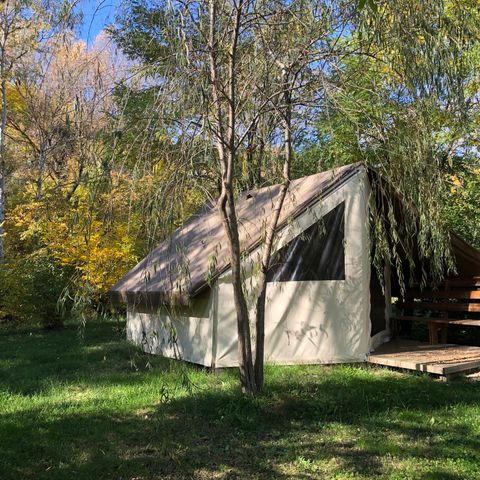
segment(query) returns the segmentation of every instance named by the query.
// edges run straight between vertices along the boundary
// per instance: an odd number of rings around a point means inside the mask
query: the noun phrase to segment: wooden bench
[[[447,280],[438,290],[411,290],[406,293],[405,301],[396,304],[403,310],[402,314],[393,317],[393,321],[417,321],[426,322],[428,326],[430,344],[447,343],[448,325],[480,326],[480,304],[480,276],[470,278],[459,278]],[[451,312],[462,314],[476,318],[448,318]]]

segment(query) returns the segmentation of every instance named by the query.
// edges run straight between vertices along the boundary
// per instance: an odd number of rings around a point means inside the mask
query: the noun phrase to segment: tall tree
[[[43,195],[45,177],[51,178],[57,190],[64,190],[67,201],[75,192],[89,167],[97,167],[104,159],[104,144],[98,139],[106,130],[108,119],[113,107],[113,90],[122,77],[121,59],[114,57],[104,37],[100,36],[90,48],[82,41],[75,40],[72,33],[62,32],[53,36],[42,46],[42,50],[24,59],[12,90],[18,100],[19,108],[12,107],[9,122],[12,137],[19,145],[24,144],[30,158],[30,164],[34,165],[35,198],[39,202]]]
[[[160,94],[175,92],[176,101],[185,107],[175,121],[199,122],[202,126],[200,133],[215,149],[219,167],[219,195],[217,203],[227,237],[237,318],[240,377],[244,392],[254,394],[261,389],[263,382],[263,356],[266,278],[278,220],[290,181],[290,170],[293,154],[293,120],[296,110],[308,111],[315,98],[313,84],[324,80],[324,76],[313,73],[313,64],[327,60],[334,48],[337,26],[348,23],[352,9],[334,9],[320,3],[306,1],[288,2],[278,1],[266,2],[242,1],[222,2],[211,0],[178,5],[159,6],[151,10],[139,3],[133,9],[133,16],[143,23],[148,17],[158,23],[153,29],[143,27],[136,32],[128,22],[114,33],[126,53],[150,62],[149,74],[158,78]],[[252,346],[249,311],[242,276],[242,253],[240,249],[238,222],[235,205],[235,193],[239,180],[239,167],[242,155],[251,159],[252,141],[261,122],[277,124],[269,133],[270,150],[278,150],[276,146],[283,145],[283,153],[275,155],[273,166],[282,179],[282,187],[275,203],[274,213],[266,228],[255,307],[255,356]],[[279,181],[273,174],[270,180]],[[151,46],[158,45],[158,52]],[[169,60],[175,58],[174,66]]]
[[[43,0],[6,0],[0,4],[0,91],[2,99],[2,104],[0,126],[0,263],[4,261],[5,251],[4,247],[5,195],[7,170],[6,159],[6,132],[9,110],[7,85],[15,74],[17,65],[24,56],[38,48],[46,38],[62,24],[72,19],[72,13],[69,1]]]
[[[263,354],[266,281],[277,223],[290,180],[293,155],[303,139],[312,137],[317,119],[328,118],[330,111],[342,116],[342,100],[350,99],[350,108],[360,117],[370,117],[363,103],[349,97],[352,91],[363,91],[362,64],[370,60],[376,69],[386,66],[395,72],[397,63],[403,73],[390,93],[401,96],[402,114],[397,118],[387,115],[368,125],[367,132],[356,131],[357,153],[370,164],[380,163],[382,173],[399,189],[405,188],[408,198],[419,205],[418,219],[410,215],[407,231],[419,234],[421,256],[433,258],[435,272],[444,271],[448,258],[435,211],[439,199],[428,194],[432,179],[424,174],[428,170],[438,182],[438,162],[433,158],[430,140],[433,132],[427,120],[432,98],[440,98],[442,87],[448,91],[451,99],[460,100],[461,92],[452,59],[459,57],[461,50],[449,43],[464,33],[461,29],[448,30],[443,6],[420,0],[404,0],[396,3],[371,1],[365,9],[364,2],[300,0],[293,1],[217,0],[183,2],[134,3],[114,33],[119,44],[129,56],[141,62],[150,86],[156,85],[156,110],[177,142],[190,142],[193,135],[203,141],[206,152],[216,159],[219,191],[217,204],[227,237],[237,318],[240,377],[243,391],[255,395],[263,386]],[[265,229],[255,301],[255,349],[252,344],[250,315],[243,278],[235,195],[242,182],[240,166],[244,158],[250,160],[257,129],[261,123],[270,125],[267,151],[276,152],[269,160],[270,180],[283,183],[271,217]],[[374,229],[381,238],[381,253],[387,261],[399,259],[398,227],[392,220],[393,205],[389,206]],[[380,142],[381,148],[365,154],[365,147],[377,132],[389,133]],[[352,58],[357,62],[355,69],[348,68]],[[383,140],[402,137],[402,143]],[[412,175],[420,176],[420,181],[412,182]],[[408,245],[412,252],[417,246]]]

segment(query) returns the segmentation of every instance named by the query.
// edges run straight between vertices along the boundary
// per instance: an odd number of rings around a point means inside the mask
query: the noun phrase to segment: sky
[[[120,4],[121,0],[81,0],[79,3],[78,8],[83,14],[83,23],[77,27],[77,35],[84,40],[90,45],[93,43],[96,37],[103,29],[114,21],[116,10]]]

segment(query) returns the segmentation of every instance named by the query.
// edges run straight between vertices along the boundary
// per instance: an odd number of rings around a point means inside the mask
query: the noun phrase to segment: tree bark
[[[4,69],[5,61],[5,54],[3,47],[0,69],[1,83],[2,107],[0,130],[0,263],[4,263],[5,257],[4,239],[5,229],[4,225],[5,219],[5,190],[6,182],[5,175],[6,177],[5,164],[5,132],[7,120],[7,94],[6,90],[5,67]]]
[[[255,163],[256,137],[257,135],[258,118],[253,124],[247,136],[246,158],[247,180],[247,188],[252,189],[258,186],[259,180],[257,174],[257,169]]]
[[[219,158],[222,180],[222,188],[218,203],[219,210],[227,237],[232,275],[232,283],[237,320],[237,336],[239,371],[242,390],[245,394],[253,396],[257,393],[254,370],[248,310],[243,285],[241,270],[241,255],[238,225],[235,206],[233,182],[236,156],[235,130],[236,126],[236,76],[235,66],[242,15],[242,1],[236,6],[235,17],[228,54],[229,56],[226,81],[227,87],[226,91],[220,87],[217,59],[218,48],[216,34],[217,10],[216,0],[209,0],[209,39],[210,77],[213,105],[214,129],[215,141]],[[226,120],[223,104],[226,104]]]
[[[257,388],[255,382],[255,378],[248,309],[244,291],[241,273],[241,255],[238,231],[238,226],[233,199],[233,190],[227,187],[226,192],[226,200],[223,207],[220,209],[224,226],[227,234],[230,257],[232,277],[232,283],[237,320],[237,341],[240,379],[242,390],[245,394],[253,396],[257,393]]]
[[[36,192],[35,197],[37,202],[41,200],[42,198],[43,182],[43,178],[45,170],[46,162],[46,149],[43,143],[40,145],[40,149],[38,157],[37,173],[36,188]]]

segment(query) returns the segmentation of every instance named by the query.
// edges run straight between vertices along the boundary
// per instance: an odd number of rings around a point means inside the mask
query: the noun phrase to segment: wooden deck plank
[[[407,316],[397,316],[392,318],[402,321],[410,321],[433,322],[438,323],[455,325],[472,326],[480,326],[480,319],[449,319],[438,317],[429,317],[411,316],[405,315]]]
[[[480,303],[446,303],[412,302],[399,303],[402,308],[410,310],[420,310],[443,311],[466,312],[480,312]]]
[[[456,280],[450,280],[445,283],[450,287],[480,287],[480,280],[478,279],[469,280],[467,279],[460,279]]]
[[[379,347],[376,351],[371,353],[368,360],[369,363],[379,365],[431,373],[444,376],[480,369],[480,347],[460,346],[451,344],[435,345],[422,344],[418,342],[406,341],[394,341]]]
[[[430,298],[439,299],[457,299],[476,300],[480,300],[480,290],[468,290],[464,289],[456,291],[454,290],[450,290],[440,291],[442,290],[433,291],[423,290],[425,291],[415,290],[407,291],[407,298],[430,299]]]
[[[446,279],[445,281],[438,285],[439,289],[447,287],[448,288],[456,288],[469,287],[476,288],[480,287],[480,276],[475,276],[473,277],[461,277]],[[419,283],[413,283],[412,287],[418,288],[420,287]]]

